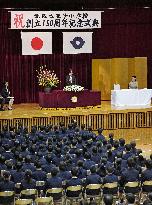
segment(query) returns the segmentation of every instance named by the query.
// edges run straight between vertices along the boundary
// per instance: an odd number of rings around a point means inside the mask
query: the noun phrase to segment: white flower
[[[66,86],[62,89],[65,91],[70,91],[79,92],[84,90],[84,87],[83,87],[79,85],[69,85],[71,86]]]

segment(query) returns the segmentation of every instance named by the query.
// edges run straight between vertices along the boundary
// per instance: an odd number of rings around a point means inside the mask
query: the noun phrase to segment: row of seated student
[[[137,205],[138,203],[138,201],[136,201],[136,198],[134,194],[132,193],[128,193],[127,195],[126,193],[126,198],[118,201],[114,202],[114,198],[113,195],[109,194],[104,195],[103,200],[103,205],[114,205],[112,204],[121,205],[135,205],[133,204]],[[147,197],[143,202],[142,204],[145,205],[152,205],[152,193],[149,193],[147,196]],[[80,205],[96,205],[98,204],[94,201],[93,200],[89,202],[86,200],[82,200],[80,203]]]
[[[149,159],[145,159],[142,154],[142,150],[137,149],[135,141],[127,144],[125,143],[125,139],[121,138],[118,140],[114,140],[114,136],[111,132],[107,138],[102,134],[103,130],[102,128],[98,129],[98,133],[97,135],[91,130],[91,126],[87,130],[83,124],[80,129],[75,122],[73,124],[69,124],[67,128],[61,122],[59,127],[57,126],[52,127],[51,125],[46,126],[40,126],[39,130],[34,125],[29,133],[27,127],[24,128],[21,124],[16,128],[4,126],[0,134],[0,168],[1,172],[0,185],[0,191],[7,191],[15,190],[15,183],[21,183],[21,189],[32,189],[36,188],[36,181],[44,181],[44,191],[50,188],[61,187],[67,188],[69,186],[81,185],[85,187],[89,184],[102,184],[116,182],[119,184],[119,192],[123,191],[124,185],[128,182],[140,181],[141,183],[152,180],[152,153]],[[152,191],[152,187],[148,187],[148,192]],[[49,172],[51,174],[51,178],[47,177]],[[106,194],[106,188],[102,191]],[[71,193],[66,193],[70,196]]]

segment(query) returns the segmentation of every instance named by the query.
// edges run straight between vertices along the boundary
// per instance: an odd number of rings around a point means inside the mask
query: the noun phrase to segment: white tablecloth
[[[117,108],[125,108],[123,109],[132,108],[147,108],[151,107],[152,89],[123,89],[121,90],[112,90],[111,93],[111,102],[112,106],[116,107]]]

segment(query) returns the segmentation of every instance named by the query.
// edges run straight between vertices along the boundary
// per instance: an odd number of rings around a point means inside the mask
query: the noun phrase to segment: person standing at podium
[[[129,89],[138,89],[138,83],[136,79],[136,76],[132,76],[131,82],[129,84]]]
[[[72,69],[71,68],[69,73],[66,77],[66,84],[67,86],[72,85],[76,85],[76,78],[74,74],[73,73]]]

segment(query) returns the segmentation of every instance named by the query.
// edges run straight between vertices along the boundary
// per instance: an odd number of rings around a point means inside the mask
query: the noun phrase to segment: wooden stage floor
[[[16,104],[13,105],[13,110],[10,110],[0,111],[0,119],[16,118],[23,117],[44,117],[49,115],[52,116],[58,116],[77,115],[82,115],[97,114],[116,113],[120,113],[133,112],[148,111],[152,111],[152,108],[144,109],[135,109],[117,110],[112,108],[110,102],[111,101],[102,101],[100,106],[94,106],[96,107],[89,106],[91,107],[75,108],[45,108],[41,109],[41,108],[38,104],[34,103]]]
[[[45,109],[41,109],[38,104],[33,103],[27,104],[14,104],[13,106],[13,110],[9,110],[3,111],[0,112],[0,120],[14,119],[19,118],[31,118],[35,117],[41,118],[39,117],[46,118],[44,117],[63,116],[77,116],[82,115],[86,116],[91,115],[96,115],[112,113],[121,113],[123,114],[129,112],[139,112],[137,113],[146,112],[152,112],[152,108],[148,109],[141,109],[119,110],[115,110],[111,108],[110,101],[102,101],[100,106],[95,107],[73,108],[67,109],[63,108],[53,109],[55,108]],[[129,142],[134,139],[137,143],[138,148],[142,148],[143,152],[143,154],[147,156],[148,155],[152,152],[152,126],[147,127],[149,128],[138,127],[127,129],[119,129],[104,130],[104,135],[108,136],[109,133],[112,132],[114,133],[116,139],[123,137],[125,138],[127,142]],[[152,121],[151,117],[150,118]]]

